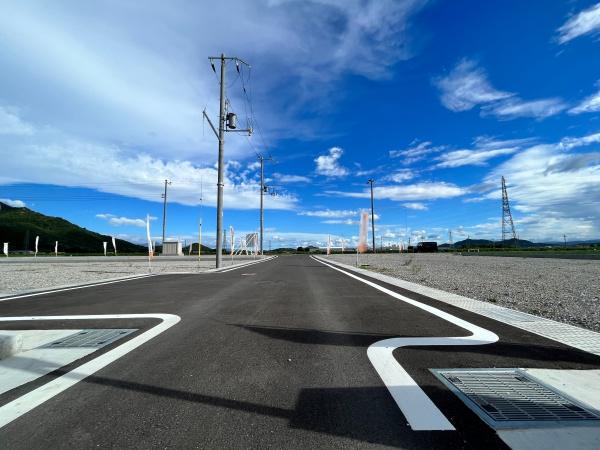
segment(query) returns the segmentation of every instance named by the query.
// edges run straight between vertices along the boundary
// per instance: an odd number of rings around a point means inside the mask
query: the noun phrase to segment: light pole
[[[375,234],[374,213],[374,206],[373,187],[374,179],[369,179],[366,183],[370,184],[371,212],[372,234],[372,243],[373,253],[376,253]]]

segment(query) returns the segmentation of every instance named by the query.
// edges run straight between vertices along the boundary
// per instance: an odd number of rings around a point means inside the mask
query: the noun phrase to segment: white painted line
[[[144,274],[140,275],[135,275],[128,277],[88,284],[77,285],[69,287],[42,290],[26,294],[19,295],[8,297],[1,297],[0,301],[5,301],[36,296],[38,296],[58,292],[62,292],[98,286],[123,282],[128,281],[155,276],[154,274]]]
[[[267,258],[258,260],[254,260],[247,263],[241,263],[225,268],[211,269],[201,272],[169,272],[148,274],[134,275],[127,277],[120,278],[86,284],[46,289],[28,293],[5,297],[0,297],[0,302],[5,301],[31,297],[54,293],[99,286],[117,283],[134,280],[150,277],[168,275],[194,274],[215,273],[222,273],[227,272],[251,265],[268,261],[278,257],[276,256],[272,256]]]
[[[277,256],[272,256],[267,258],[255,261],[250,262],[245,264],[241,264],[236,266],[224,269],[217,269],[220,271],[217,273],[223,273],[235,270],[252,265],[264,262],[277,258]]]
[[[349,270],[428,297],[500,322],[584,351],[600,356],[600,333],[549,319],[500,306],[487,302],[473,299],[400,279],[368,270],[358,268],[336,261],[330,261],[330,263]]]
[[[411,346],[483,345],[497,342],[498,336],[494,333],[433,307],[406,297],[354,274],[336,267],[319,259],[313,257],[313,259],[329,267],[397,299],[412,305],[468,331],[473,334],[469,337],[427,337],[395,338],[379,341],[371,345],[367,351],[368,357],[413,430],[456,430],[453,426],[394,357],[392,352],[397,348]]]
[[[0,317],[0,321],[58,320],[89,320],[147,318],[161,319],[161,323],[90,361],[30,392],[0,407],[0,428],[9,423],[55,396],[135,349],[179,322],[181,317],[170,314],[118,314],[116,315],[86,315],[64,316],[39,316],[17,317]]]

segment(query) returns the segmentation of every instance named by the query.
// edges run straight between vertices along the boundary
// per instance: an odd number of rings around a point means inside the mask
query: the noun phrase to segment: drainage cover
[[[524,372],[517,369],[501,370],[483,369],[481,370],[431,370],[439,379],[456,394],[477,414],[493,428],[508,428],[550,426],[569,424],[570,425],[600,421],[600,413],[577,403],[531,378]]]
[[[38,348],[101,348],[138,330],[136,329],[86,329],[68,336],[64,338],[53,341]]]

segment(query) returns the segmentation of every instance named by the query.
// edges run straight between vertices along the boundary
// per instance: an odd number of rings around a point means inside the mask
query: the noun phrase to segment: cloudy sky
[[[217,141],[201,114],[204,109],[216,122],[219,84],[207,57],[223,52],[250,62],[251,68],[227,66],[227,96],[241,126],[251,125],[255,131],[251,137],[231,132],[226,138],[225,224],[240,233],[257,230],[259,198],[257,152],[274,158],[264,167],[273,195],[266,196],[266,246],[322,244],[330,233],[334,240],[351,240],[357,235],[359,210],[369,208],[368,178],[374,178],[377,237],[386,243],[427,238],[446,243],[450,229],[455,241],[467,237],[501,239],[500,177],[505,176],[519,237],[536,241],[600,239],[600,2],[579,0],[561,1],[326,0],[184,1],[0,1],[0,201],[65,218],[87,228],[136,241],[143,240],[145,215],[153,215],[153,235],[160,236],[163,180],[170,179],[167,236],[195,239],[202,218],[205,240],[214,243]]]

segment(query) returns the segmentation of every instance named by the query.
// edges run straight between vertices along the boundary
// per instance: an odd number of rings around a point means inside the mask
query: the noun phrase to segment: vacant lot
[[[141,257],[42,257],[38,258],[29,257],[25,258],[12,258],[0,259],[0,295],[4,295],[74,284],[81,284],[99,281],[108,279],[149,273],[147,258]],[[215,267],[215,255],[210,256],[203,256],[200,263],[196,257],[159,257],[152,259],[152,273],[179,272],[198,272],[207,270]],[[236,256],[233,261],[238,262],[252,260],[252,256]],[[231,257],[224,257],[223,262],[224,266],[231,265]]]
[[[390,254],[372,255],[360,255],[359,265],[370,265],[365,268],[406,280],[476,299],[489,302],[556,320],[600,331],[600,260],[572,260],[548,258],[534,258],[471,256],[465,256],[446,254]],[[352,265],[356,263],[356,255],[333,255],[329,258]]]

